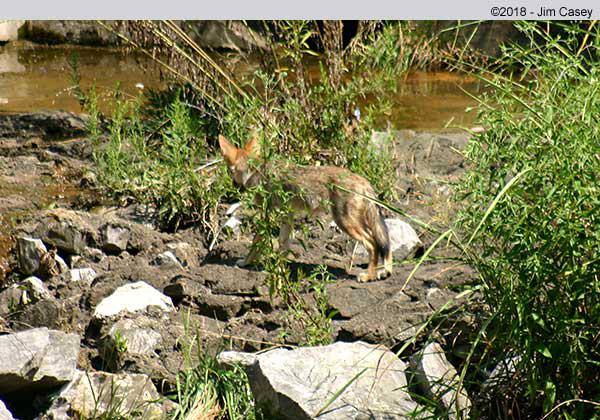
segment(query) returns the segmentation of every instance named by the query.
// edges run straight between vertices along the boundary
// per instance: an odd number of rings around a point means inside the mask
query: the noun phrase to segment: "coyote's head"
[[[233,145],[223,136],[219,134],[219,143],[220,149],[234,183],[241,188],[249,188],[255,186],[258,182],[258,170],[250,165],[250,160],[258,158],[260,151],[260,146],[255,136],[242,148],[238,148]]]

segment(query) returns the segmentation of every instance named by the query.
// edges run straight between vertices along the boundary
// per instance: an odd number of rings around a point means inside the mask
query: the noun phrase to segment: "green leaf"
[[[536,351],[541,354],[545,357],[551,359],[552,357],[552,355],[548,347],[541,343],[540,342],[537,346]]]
[[[556,386],[552,381],[548,381],[545,383],[544,392],[545,396],[543,404],[543,409],[547,412],[552,409],[553,406],[555,402],[556,396]]]

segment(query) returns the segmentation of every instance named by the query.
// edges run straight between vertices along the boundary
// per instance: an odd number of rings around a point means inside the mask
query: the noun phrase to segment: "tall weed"
[[[524,45],[506,47],[503,69],[518,69],[518,74],[490,75],[485,78],[493,89],[483,99],[478,121],[486,130],[474,136],[466,153],[469,163],[467,174],[462,182],[460,199],[464,206],[459,223],[460,229],[470,236],[470,261],[478,270],[490,322],[485,334],[485,344],[498,361],[514,357],[516,370],[498,390],[498,397],[509,387],[515,400],[505,402],[500,411],[502,416],[510,416],[518,405],[527,418],[549,411],[559,403],[565,404],[556,411],[566,418],[591,418],[597,407],[581,401],[564,403],[571,400],[600,401],[600,220],[600,191],[598,187],[600,170],[600,84],[598,60],[598,29],[591,25],[560,25],[554,35],[535,23],[519,23],[519,28],[530,40]]]

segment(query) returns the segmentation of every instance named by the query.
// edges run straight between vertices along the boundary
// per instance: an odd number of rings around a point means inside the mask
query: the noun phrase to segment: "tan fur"
[[[313,218],[329,211],[338,226],[352,238],[363,243],[369,254],[368,273],[359,273],[358,281],[368,281],[389,276],[392,272],[392,257],[387,229],[375,204],[365,197],[376,197],[374,190],[366,179],[343,168],[331,166],[308,167],[290,166],[277,168],[277,174],[270,174],[283,183],[285,190],[295,193],[290,203],[293,213],[305,213]],[[256,168],[251,167],[250,160],[259,155],[259,145],[255,138],[249,141],[244,148],[236,148],[222,136],[218,136],[220,148],[233,180],[239,187],[248,188],[261,184],[269,188],[269,180],[259,174]],[[293,214],[280,229],[279,241],[281,249],[287,249],[289,237],[293,229]],[[241,265],[251,264],[257,255],[254,246]],[[378,272],[377,268],[380,256],[384,261],[384,269]],[[261,238],[257,236],[254,240],[255,244]]]

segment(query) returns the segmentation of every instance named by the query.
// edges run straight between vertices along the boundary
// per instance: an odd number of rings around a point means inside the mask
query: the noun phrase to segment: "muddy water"
[[[94,80],[99,94],[110,95],[119,83],[122,91],[127,94],[137,95],[142,87],[155,88],[160,86],[159,74],[149,58],[140,54],[129,54],[118,50],[77,47],[48,47],[19,42],[0,47],[0,112],[26,112],[57,109],[77,112],[81,112],[81,107],[72,94],[69,61],[72,54],[77,53],[82,86],[89,87]]]
[[[159,73],[149,58],[141,54],[128,54],[118,50],[77,47],[47,47],[19,42],[0,47],[0,112],[24,112],[51,109],[59,109],[81,112],[79,104],[71,94],[70,68],[68,64],[69,57],[74,53],[78,54],[83,87],[89,86],[95,79],[99,93],[110,96],[118,81],[125,94],[137,95],[141,87],[155,88],[160,86]],[[437,72],[417,72],[404,77],[399,86],[398,92],[393,101],[393,109],[391,115],[385,117],[397,129],[435,130],[443,128],[450,122],[455,125],[470,125],[474,119],[473,113],[465,113],[465,108],[476,104],[464,91],[474,94],[481,90],[477,80],[453,73]],[[238,63],[235,68],[244,73],[255,68],[255,63]]]

